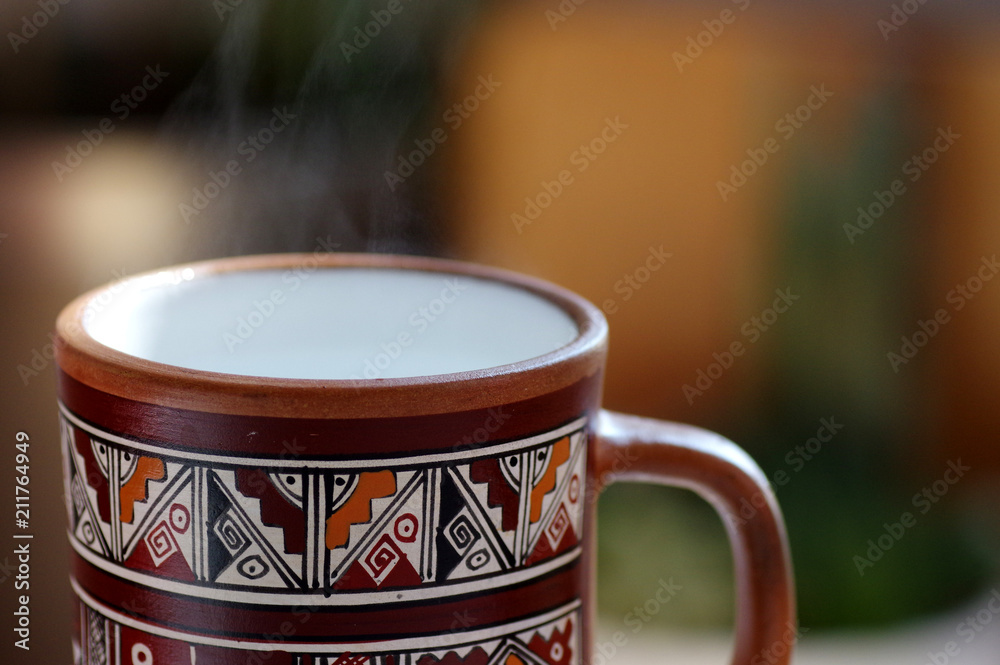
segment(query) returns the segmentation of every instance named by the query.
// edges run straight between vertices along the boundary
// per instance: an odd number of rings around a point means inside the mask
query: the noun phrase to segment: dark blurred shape
[[[436,90],[454,49],[476,14],[477,3],[391,3],[385,7],[367,3],[263,2],[247,0],[233,14],[218,46],[186,94],[172,107],[163,126],[163,137],[172,145],[180,145],[196,164],[192,208],[200,195],[211,200],[211,212],[184,210],[184,221],[193,228],[190,256],[199,257],[336,247],[340,251],[367,251],[432,254],[442,251],[432,225],[431,169],[418,169],[412,177],[392,179],[398,160],[434,127],[428,114],[436,108]],[[225,182],[218,197],[206,195],[219,180]]]

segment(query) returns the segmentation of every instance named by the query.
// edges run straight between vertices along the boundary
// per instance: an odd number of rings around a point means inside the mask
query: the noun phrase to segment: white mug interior
[[[319,380],[404,378],[481,370],[535,358],[571,343],[580,333],[571,316],[550,300],[516,285],[464,275],[403,269],[356,267],[309,267],[306,263],[300,267],[196,274],[190,267],[126,280],[104,289],[88,302],[83,319],[85,331],[100,343],[124,353],[147,360],[195,370],[251,376]]]

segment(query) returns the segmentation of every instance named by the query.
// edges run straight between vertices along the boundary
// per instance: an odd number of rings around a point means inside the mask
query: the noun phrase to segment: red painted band
[[[138,620],[193,634],[234,639],[260,639],[282,633],[282,624],[290,621],[295,629],[294,641],[326,643],[387,640],[467,631],[509,623],[562,607],[580,596],[583,569],[578,560],[548,575],[518,586],[491,593],[487,588],[477,595],[418,602],[387,609],[381,606],[326,608],[297,607],[292,594],[286,607],[264,607],[204,600],[171,594],[153,588],[136,585],[98,569],[74,554],[73,559],[74,577],[84,590],[100,602]]]
[[[102,429],[129,437],[152,441],[175,450],[224,452],[235,455],[286,456],[291,452],[302,457],[336,457],[345,459],[386,455],[414,455],[432,452],[447,452],[481,446],[487,452],[490,444],[532,435],[573,420],[597,403],[600,387],[599,374],[589,377],[558,391],[499,407],[416,416],[360,419],[318,419],[233,415],[183,409],[142,402],[99,391],[59,371],[59,391],[61,400],[76,415]],[[480,429],[489,435],[487,444],[476,439]]]

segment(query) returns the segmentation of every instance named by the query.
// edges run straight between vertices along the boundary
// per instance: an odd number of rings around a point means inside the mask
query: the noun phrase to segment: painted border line
[[[313,589],[306,593],[242,591],[180,582],[142,573],[111,562],[88,549],[69,534],[70,543],[78,555],[92,565],[106,573],[127,581],[175,594],[204,599],[228,601],[253,605],[284,605],[330,607],[346,607],[393,603],[401,603],[458,596],[482,591],[484,582],[489,582],[491,591],[515,585],[547,574],[579,558],[583,548],[579,544],[571,550],[544,563],[520,569],[502,576],[486,577],[436,586],[394,589],[376,592],[338,592],[326,598],[323,588]]]
[[[579,418],[554,430],[501,444],[481,446],[467,450],[425,454],[408,457],[380,458],[357,460],[334,460],[310,458],[280,459],[248,456],[244,457],[189,451],[182,452],[172,448],[158,446],[104,431],[83,421],[60,401],[59,408],[64,417],[75,427],[105,441],[160,457],[180,459],[186,462],[285,469],[382,469],[417,466],[451,465],[467,461],[502,456],[547,443],[565,436],[575,434],[584,429],[587,421],[586,417]]]
[[[125,615],[102,604],[84,591],[72,577],[70,581],[74,591],[83,603],[99,614],[116,623],[147,633],[170,639],[209,646],[256,651],[297,651],[305,653],[327,653],[345,651],[367,653],[371,652],[433,650],[475,645],[487,641],[505,637],[561,619],[581,607],[582,601],[578,599],[566,605],[537,616],[490,628],[460,633],[447,633],[425,637],[365,642],[332,642],[324,643],[284,641],[278,642],[263,642],[243,640],[232,640],[196,634],[147,623]]]

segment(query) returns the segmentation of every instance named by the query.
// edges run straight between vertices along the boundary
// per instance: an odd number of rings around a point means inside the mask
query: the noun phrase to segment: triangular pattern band
[[[253,604],[279,604],[293,592],[298,604],[339,605],[404,602],[459,595],[477,588],[510,586],[547,574],[580,556],[586,499],[587,424],[584,418],[517,440],[463,449],[452,455],[433,454],[379,459],[283,459],[281,464],[230,455],[200,459],[93,427],[63,407],[61,421],[70,543],[81,558],[104,572],[134,583],[193,597]]]

